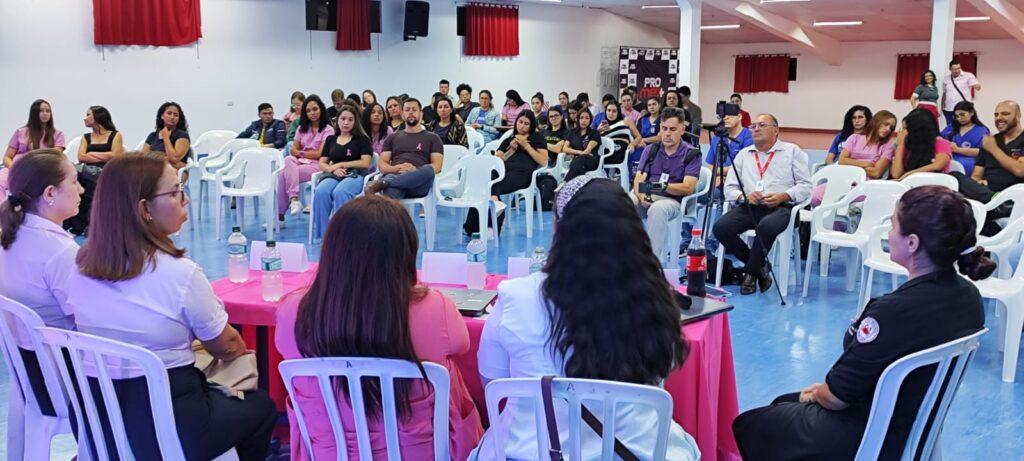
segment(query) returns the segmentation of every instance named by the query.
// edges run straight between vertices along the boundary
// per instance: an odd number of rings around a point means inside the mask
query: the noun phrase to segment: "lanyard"
[[[761,163],[759,153],[755,151],[754,153],[755,157],[756,165],[760,176],[763,180],[765,174],[773,159],[776,151],[771,151],[767,160],[763,167]]]

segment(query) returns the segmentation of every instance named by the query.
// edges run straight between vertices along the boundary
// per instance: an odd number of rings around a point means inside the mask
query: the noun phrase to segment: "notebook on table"
[[[477,317],[486,313],[487,307],[493,303],[497,296],[497,291],[462,288],[435,288],[444,294],[454,302],[457,308],[463,316],[472,317]]]
[[[733,305],[720,301],[708,298],[689,296],[691,303],[690,309],[681,309],[681,323],[685,324],[694,322],[708,318],[715,315],[727,312],[733,309]]]

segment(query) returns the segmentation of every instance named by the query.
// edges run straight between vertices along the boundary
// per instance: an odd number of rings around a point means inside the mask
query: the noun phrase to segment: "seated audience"
[[[667,89],[663,95],[663,101],[662,108],[672,107],[677,108],[681,108],[680,103],[681,98],[678,91],[674,89]]]
[[[362,94],[362,104],[364,107],[368,107],[373,104],[377,103],[377,99],[376,95],[374,91],[370,89],[365,89]]]
[[[733,93],[730,97],[730,103],[735,104],[741,108],[740,113],[740,124],[745,127],[749,126],[752,122],[751,115],[746,111],[742,109],[742,105],[743,101],[741,95],[737,93]]]
[[[660,143],[654,143],[643,150],[633,183],[631,198],[642,218],[646,220],[646,227],[654,253],[660,260],[665,244],[670,221],[678,218],[681,213],[680,202],[682,198],[696,192],[701,166],[700,152],[682,138],[686,130],[686,111],[670,107],[662,113]]]
[[[567,117],[567,124],[570,129],[578,129],[578,115],[579,111],[588,106],[587,105],[578,101],[572,101],[569,106],[566,117]]]
[[[779,123],[772,114],[761,114],[756,117],[752,126],[754,144],[740,151],[734,160],[725,181],[724,189],[725,199],[738,204],[713,225],[714,235],[727,251],[745,263],[744,270],[745,275],[741,285],[741,295],[751,294],[759,288],[761,292],[767,291],[772,283],[766,261],[771,246],[789,223],[790,211],[794,205],[808,199],[811,192],[811,185],[807,155],[799,146],[779,140]],[[752,246],[748,247],[741,235],[752,228],[757,234]]]
[[[84,189],[81,199],[80,212],[64,222],[63,227],[76,235],[84,235],[87,231],[91,210],[92,200],[100,174],[106,162],[123,153],[123,137],[117,130],[107,109],[101,106],[91,106],[88,111],[84,120],[86,127],[91,128],[91,133],[84,134],[77,154],[78,160],[81,165],[78,169],[78,181]]]
[[[61,223],[79,212],[80,194],[84,191],[78,183],[76,169],[59,150],[53,149],[33,150],[13,166],[9,177],[11,195],[0,207],[0,270],[4,274],[0,279],[0,294],[20,303],[36,312],[47,326],[70,330],[75,329],[74,315],[67,305],[67,279],[74,270],[74,260],[79,247],[68,233],[61,229]],[[18,352],[22,359],[36,399],[43,414],[55,418],[56,413],[45,384],[38,359],[31,344],[19,339]]]
[[[332,126],[335,124],[339,112],[344,103],[346,96],[342,89],[336,89],[331,92],[332,106],[328,107],[326,112]]]
[[[506,93],[506,100],[501,112],[501,129],[512,129],[516,119],[521,112],[530,110],[529,105],[525,102],[517,91],[509,89]]]
[[[498,132],[498,128],[501,122],[501,113],[492,106],[492,96],[490,91],[485,89],[480,91],[479,96],[479,105],[470,110],[468,117],[464,123],[474,129],[482,135],[485,143],[491,142],[497,138]]]
[[[323,173],[315,189],[314,205],[316,209],[314,215],[313,232],[316,237],[321,237],[326,229],[332,213],[360,194],[363,188],[363,179],[368,173],[371,166],[373,154],[373,146],[358,120],[358,110],[351,106],[343,106],[339,113],[337,124],[338,130],[337,134],[328,136],[321,147],[319,162],[319,169]]]
[[[537,121],[539,130],[543,130],[547,128],[548,120],[547,112],[545,108],[544,95],[539,92],[532,96],[530,104],[531,110],[534,115],[534,117]]]
[[[290,110],[284,117],[284,122],[288,128],[287,137],[287,142],[292,142],[295,134],[299,126],[300,115],[305,98],[305,95],[299,91],[294,91],[291,100]]]
[[[637,126],[639,135],[633,142],[631,148],[644,148],[648,144],[659,142],[660,138],[661,104],[660,100],[655,97],[651,97],[646,101],[647,114],[639,118]]]
[[[31,104],[29,117],[25,125],[15,130],[8,144],[3,160],[3,167],[0,171],[0,202],[7,200],[9,168],[23,155],[33,150],[47,148],[55,148],[63,152],[66,145],[64,135],[62,131],[55,129],[50,105],[46,100],[38,99]]]
[[[440,137],[443,143],[447,145],[459,145],[468,148],[468,141],[465,126],[458,121],[455,116],[451,100],[446,98],[440,98],[435,101],[433,109],[436,115],[435,119],[430,123],[427,124],[427,130],[436,134]]]
[[[547,164],[548,160],[547,144],[543,136],[537,130],[537,123],[531,111],[522,111],[515,120],[514,134],[506,138],[500,144],[494,155],[505,163],[505,174],[503,179],[491,186],[491,199],[495,202],[498,219],[498,230],[499,236],[504,220],[504,205],[500,200],[500,196],[530,187],[534,170]],[[477,211],[473,208],[469,208],[463,228],[467,236],[480,231]],[[493,172],[492,179],[497,177],[497,172]]]
[[[559,92],[558,99],[559,103],[555,108],[562,112],[563,118],[567,117],[568,113],[567,114],[570,103],[569,95],[566,91]]]
[[[948,125],[939,135],[950,141],[953,154],[953,159],[962,165],[965,173],[972,173],[976,159],[979,155],[981,146],[984,138],[989,135],[989,130],[978,118],[973,102],[962,101],[956,105],[954,112],[954,124]]]
[[[456,91],[460,102],[456,108],[456,115],[462,124],[466,125],[470,112],[480,105],[472,100],[472,88],[469,84],[462,83],[457,86]]]
[[[939,137],[938,125],[930,119],[930,113],[924,109],[913,109],[903,120],[904,129],[899,132],[897,137],[896,148],[890,173],[890,179],[900,180],[911,174],[919,172],[931,172],[948,173],[952,156],[951,146],[947,140]]]
[[[362,114],[363,108],[362,99],[358,94],[352,93],[347,96],[343,105],[347,105],[352,107],[356,109],[358,113]]]
[[[599,163],[599,148],[601,144],[601,135],[598,130],[591,128],[593,116],[588,108],[581,108],[578,113],[578,127],[570,132],[567,145],[563,146],[562,152],[573,157],[564,179],[567,182],[590,171],[596,170]]]
[[[932,70],[927,70],[922,74],[919,85],[915,89],[911,97],[911,104],[913,108],[921,108],[927,110],[933,114],[938,124],[939,117],[938,108],[939,93],[936,76]]]
[[[176,169],[182,169],[186,164],[191,152],[191,144],[186,117],[179,104],[175,102],[164,102],[158,110],[154,131],[149,134],[144,143],[142,153],[156,152],[163,154],[171,165]]]
[[[585,92],[580,92],[577,96],[575,100],[577,102],[581,105],[580,109],[585,108],[589,109],[592,114],[603,112],[603,107],[599,107],[595,104],[592,104],[589,98],[589,94]]]
[[[404,129],[404,124],[402,110],[404,98],[402,98],[395,96],[390,96],[386,102],[386,109],[388,117],[388,125],[392,132],[400,131]]]
[[[625,158],[628,148],[634,139],[639,139],[640,135],[631,119],[624,118],[619,103],[612,99],[605,107],[605,111],[596,116],[591,128],[597,129],[603,137],[607,136],[615,141],[615,149],[605,161],[605,165],[614,165],[622,163]]]
[[[634,93],[624,92],[620,98],[621,114],[624,118],[631,120],[632,124],[637,124],[641,118],[642,115],[640,110],[635,110],[633,106],[635,100]]]
[[[690,99],[691,93],[691,89],[687,86],[683,86],[678,89],[681,98],[681,105],[690,115],[691,119],[691,123],[689,131],[694,134],[699,135],[702,125],[702,109]]]
[[[270,103],[261,103],[258,107],[258,111],[259,119],[253,122],[236,137],[241,139],[245,138],[258,140],[261,146],[279,149],[284,148],[287,141],[287,130],[283,121],[274,118],[274,110]]]
[[[895,132],[896,122],[896,116],[889,111],[883,110],[874,114],[871,120],[865,128],[865,134],[853,134],[846,141],[840,155],[838,164],[857,166],[864,169],[868,179],[881,179],[888,170],[894,154],[895,148],[893,136]]]
[[[742,458],[763,460],[830,459],[855,459],[866,428],[879,379],[886,368],[903,357],[974,333],[985,327],[982,297],[974,284],[955,270],[974,280],[984,279],[994,271],[996,265],[984,255],[984,248],[976,247],[975,224],[971,206],[961,195],[942,186],[923,186],[909,190],[900,199],[892,216],[892,227],[888,235],[892,260],[909,271],[909,280],[890,294],[871,300],[863,312],[846,329],[843,352],[825,376],[825,382],[810,385],[800,392],[779,396],[769,406],[750,410],[738,416],[732,424]],[[878,460],[901,460],[912,427],[935,372],[935,364],[913,371],[903,381]]]
[[[554,166],[559,153],[562,153],[564,145],[568,142],[567,140],[570,130],[564,119],[562,114],[557,107],[553,107],[548,110],[548,118],[549,124],[547,128],[543,130],[542,134],[547,145],[547,149],[549,156],[548,166]]]
[[[160,155],[135,154],[116,157],[106,166],[98,187],[90,236],[77,256],[77,271],[72,271],[67,283],[67,306],[81,332],[124,342],[153,351],[166,365],[174,420],[186,459],[212,459],[234,447],[241,460],[264,461],[277,415],[274,405],[264,389],[245,393],[244,399],[230,397],[210,386],[204,373],[194,366],[193,339],[198,339],[206,351],[219,360],[231,361],[246,353],[246,346],[238,332],[229,324],[223,303],[218,299],[204,273],[170,238],[187,219],[186,208],[189,200],[172,167]],[[145,377],[133,366],[118,366],[112,372],[127,435],[135,459],[160,459]],[[94,398],[102,400],[96,380],[89,379]],[[104,430],[108,448],[114,446],[112,433]]]
[[[316,95],[310,95],[304,103],[302,114],[300,120],[300,127],[291,146],[291,150],[285,158],[283,169],[279,176],[277,193],[278,197],[278,219],[283,223],[286,209],[292,215],[298,215],[302,209],[299,198],[300,187],[301,183],[310,181],[313,174],[320,170],[319,163],[322,147],[326,138],[335,134],[334,130],[326,116],[327,109],[321,99]]]
[[[362,126],[372,142],[373,152],[380,154],[383,150],[383,142],[393,131],[390,127],[385,124],[385,110],[380,104],[374,103],[367,106],[362,113]]]
[[[450,89],[450,82],[446,79],[441,79],[438,84],[438,91],[442,96],[442,97],[451,101],[453,100],[449,93]]]
[[[826,165],[834,163],[838,158],[847,139],[854,134],[864,134],[867,125],[870,121],[872,117],[872,113],[870,109],[865,106],[859,105],[850,107],[844,116],[843,128],[835,137],[829,148],[825,161]]]
[[[447,367],[450,379],[448,423],[451,459],[465,459],[478,442],[483,432],[479,415],[453,358],[469,351],[470,339],[465,322],[453,302],[442,293],[418,284],[416,274],[417,232],[406,209],[397,202],[384,197],[368,196],[356,199],[344,206],[330,222],[322,247],[319,269],[311,286],[287,297],[277,312],[276,344],[284,359],[324,357],[374,357],[432,362]],[[399,455],[404,459],[433,459],[433,428],[434,394],[425,380],[398,380],[395,387],[395,404],[398,420]],[[297,398],[291,403],[303,411],[315,460],[344,459],[338,452],[323,396],[314,378],[298,378],[294,383]],[[387,459],[379,382],[363,386],[373,459]],[[339,411],[346,431],[348,459],[359,459],[353,411],[348,399],[348,384],[335,386]],[[296,429],[292,430],[292,459],[305,459],[306,452]],[[359,267],[376,269],[372,271],[352,270]]]
[[[421,121],[425,126],[429,126],[433,122],[436,120],[437,116],[435,109],[437,102],[442,99],[446,99],[442,93],[437,92],[432,95],[430,106],[429,105],[423,109],[423,117]]]
[[[443,143],[437,135],[426,130],[420,122],[421,112],[421,104],[416,98],[409,98],[403,104],[403,111],[405,115],[404,130],[396,132],[385,139],[377,168],[383,175],[382,179],[376,180],[367,185],[365,191],[367,195],[381,193],[395,199],[424,197],[432,189],[435,175],[440,173],[443,163]]]
[[[609,94],[605,94],[602,98],[602,108],[606,108],[609,103],[614,102],[618,102],[613,94],[607,93]]]
[[[547,262],[542,270],[526,277],[507,280],[498,285],[498,299],[485,324],[478,353],[479,372],[484,383],[503,378],[539,378],[547,376],[606,380],[660,387],[668,375],[682,366],[690,349],[680,331],[679,308],[673,288],[667,283],[633,206],[618,182],[587,175],[567,183],[557,196],[555,208],[556,228]],[[536,459],[539,439],[548,436],[536,426],[535,410],[539,408],[532,399],[511,399],[490,427],[470,460]],[[640,460],[653,460],[657,423],[651,407],[625,404],[619,408],[617,421],[611,421],[617,438]],[[676,422],[670,422],[667,460],[694,461],[701,458],[696,442]],[[600,459],[602,437],[585,424],[580,424],[581,460]],[[556,412],[558,432],[565,448],[570,425],[567,412]],[[496,430],[506,435],[504,447],[497,446]],[[587,406],[596,415],[602,414],[600,405],[588,402]]]
[[[991,136],[986,136],[983,140],[979,154],[970,178],[954,173],[958,179],[960,191],[968,198],[986,203],[997,193],[1011,186],[1024,182],[1024,128],[1021,124],[1021,113],[1019,105],[1013,101],[1003,101],[995,108],[995,126],[997,133]]]

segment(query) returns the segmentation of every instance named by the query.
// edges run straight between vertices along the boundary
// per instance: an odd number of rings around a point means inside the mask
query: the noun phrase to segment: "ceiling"
[[[932,0],[813,0],[806,2],[768,3],[762,4],[757,0],[747,0],[765,11],[787,18],[810,28],[814,21],[862,20],[865,24],[855,27],[818,27],[813,30],[841,41],[925,41],[930,40]],[[641,5],[676,5],[675,0],[583,0],[587,6],[604,9],[614,14],[632,19],[675,34],[679,32],[679,13],[677,8],[655,9],[642,9]],[[740,29],[722,30],[704,30],[701,35],[703,43],[739,43],[784,42],[785,40],[769,33],[750,22],[715,8],[707,1],[702,8],[702,23],[706,25],[727,24],[740,24]],[[955,32],[957,40],[1007,39],[1012,37],[992,21],[979,22],[957,22]],[[957,7],[957,16],[980,16],[979,11],[966,0],[960,0]],[[1007,0],[1019,9],[1024,10],[1024,0]],[[563,0],[563,4],[576,4],[581,2],[571,0]]]

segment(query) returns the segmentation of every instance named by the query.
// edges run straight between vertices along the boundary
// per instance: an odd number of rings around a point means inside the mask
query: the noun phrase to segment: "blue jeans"
[[[318,238],[322,237],[333,213],[343,205],[357,196],[363,190],[363,177],[347,177],[340,181],[332,177],[326,177],[320,181],[315,190],[314,207],[314,235]]]

